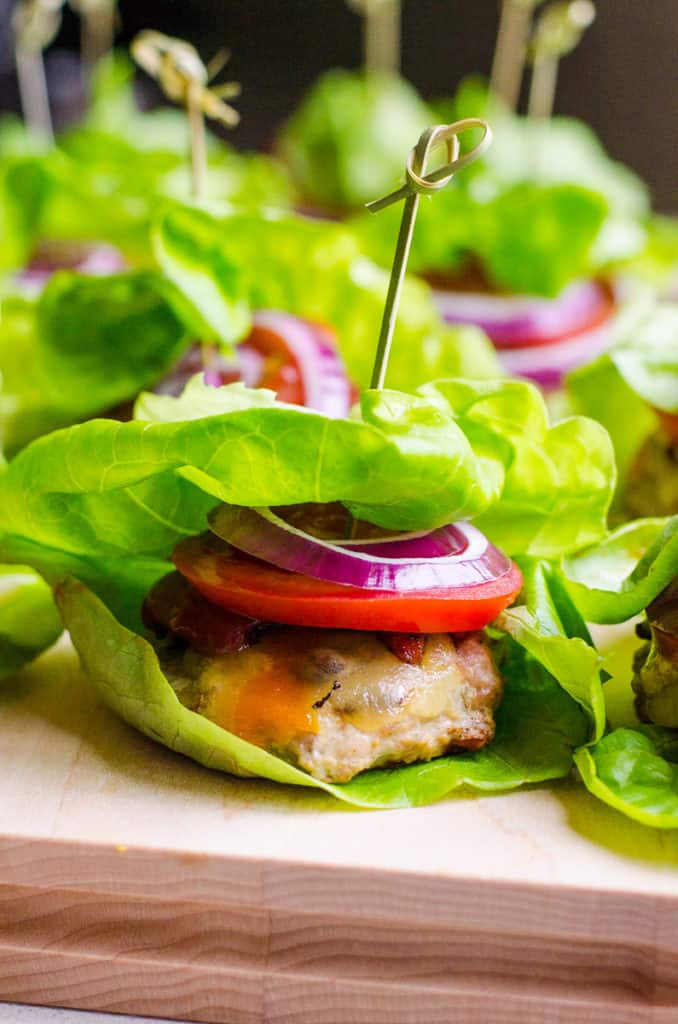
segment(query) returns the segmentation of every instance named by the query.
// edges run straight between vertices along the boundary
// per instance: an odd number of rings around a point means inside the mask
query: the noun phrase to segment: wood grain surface
[[[322,793],[220,776],[154,744],[108,713],[84,678],[65,642],[0,691],[0,999],[233,1024],[628,1024],[674,1024],[678,1018],[678,837],[636,826],[597,802],[572,780],[493,797],[458,796],[424,809],[371,812],[350,810]],[[611,705],[620,717],[630,705],[623,685]]]

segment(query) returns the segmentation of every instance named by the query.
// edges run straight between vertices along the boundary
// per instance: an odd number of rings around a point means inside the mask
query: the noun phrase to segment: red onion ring
[[[610,347],[615,338],[608,322],[591,330],[578,334],[573,337],[547,345],[501,350],[499,354],[500,361],[508,373],[534,381],[545,391],[554,390],[560,387],[566,374],[577,367],[590,361]]]
[[[299,370],[305,405],[332,417],[341,418],[347,416],[353,403],[352,389],[341,359],[332,343],[332,333],[328,328],[279,311],[261,311],[253,316],[253,326],[262,328],[278,337]],[[208,367],[204,366],[201,346],[195,345],[190,348],[171,372],[154,389],[157,393],[179,395],[192,375],[204,371],[203,378],[206,385],[218,387],[241,379],[250,389],[260,387],[265,376],[267,353],[260,349],[253,334],[238,346],[233,358],[224,358],[215,346]]]
[[[587,280],[574,282],[553,299],[545,299],[529,295],[508,295],[448,290],[435,290],[434,295],[440,311],[446,322],[454,324],[474,324],[482,328],[498,349],[520,348],[532,345],[546,345],[598,324],[609,317],[614,303],[610,288],[600,281]]]
[[[210,514],[209,523],[212,532],[238,550],[290,572],[352,587],[398,592],[435,590],[472,586],[499,578],[511,570],[511,562],[472,525],[464,522],[449,525],[430,532],[398,535],[373,541],[357,541],[354,548],[351,541],[324,541],[292,526],[267,508],[252,509],[239,506],[221,505]],[[391,557],[394,549],[400,552],[400,557]]]
[[[341,359],[336,349],[330,341],[331,332],[323,326],[280,311],[266,310],[255,313],[253,320],[254,326],[262,327],[279,335],[295,359],[300,371],[306,406],[331,417],[340,418],[347,416],[352,404],[351,386]]]

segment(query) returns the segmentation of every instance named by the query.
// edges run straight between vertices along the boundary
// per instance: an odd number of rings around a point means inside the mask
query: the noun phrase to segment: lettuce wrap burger
[[[567,774],[576,748],[603,735],[604,719],[599,657],[573,604],[551,572],[554,560],[602,537],[615,475],[609,442],[601,426],[578,417],[550,426],[542,400],[530,384],[442,380],[413,394],[367,390],[350,418],[331,418],[236,384],[211,389],[195,377],[180,398],[144,394],[132,422],[90,421],[29,444],[0,474],[1,559],[34,567],[54,586],[63,620],[92,680],[110,706],[147,734],[213,768],[329,790],[343,799],[366,807],[427,803],[462,784],[492,791]]]

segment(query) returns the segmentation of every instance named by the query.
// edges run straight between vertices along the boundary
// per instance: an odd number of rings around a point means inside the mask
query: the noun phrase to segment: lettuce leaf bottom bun
[[[590,726],[585,711],[559,684],[548,668],[518,644],[505,637],[498,656],[505,694],[496,713],[496,736],[490,745],[478,751],[457,754],[402,767],[373,770],[359,774],[350,782],[339,786],[321,780],[229,732],[182,704],[161,668],[155,650],[145,638],[121,625],[106,607],[83,583],[70,579],[57,587],[57,602],[86,671],[107,704],[130,723],[155,740],[212,768],[247,777],[259,776],[283,783],[323,789],[353,805],[367,807],[399,807],[426,804],[464,786],[487,792],[513,789],[526,783],[561,777],[569,772],[574,750],[590,738]],[[583,657],[581,666],[589,672],[585,678],[591,688],[599,686],[596,652],[586,648],[594,658]],[[559,636],[564,653],[575,642]]]

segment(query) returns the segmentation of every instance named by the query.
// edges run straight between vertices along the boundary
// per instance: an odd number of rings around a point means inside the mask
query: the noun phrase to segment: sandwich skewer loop
[[[367,204],[367,209],[372,213],[376,213],[401,200],[405,201],[384,309],[371,383],[372,388],[383,389],[401,292],[406,269],[421,195],[431,195],[447,186],[457,172],[476,160],[488,149],[492,138],[490,126],[483,119],[467,118],[449,125],[436,125],[425,130],[408,157],[405,184],[391,194]],[[431,172],[426,173],[426,163],[434,147],[442,143],[446,146],[447,163]],[[482,136],[475,146],[461,155],[459,135],[470,130],[482,130]]]
[[[206,68],[195,47],[184,41],[149,29],[138,34],[132,42],[131,51],[136,63],[159,83],[166,97],[186,108],[189,122],[193,196],[197,199],[204,198],[206,189],[207,158],[206,153],[205,116],[231,129],[239,123],[239,114],[226,100],[240,95],[240,85],[234,81],[210,87],[210,81],[225,65],[230,54],[221,50]]]

